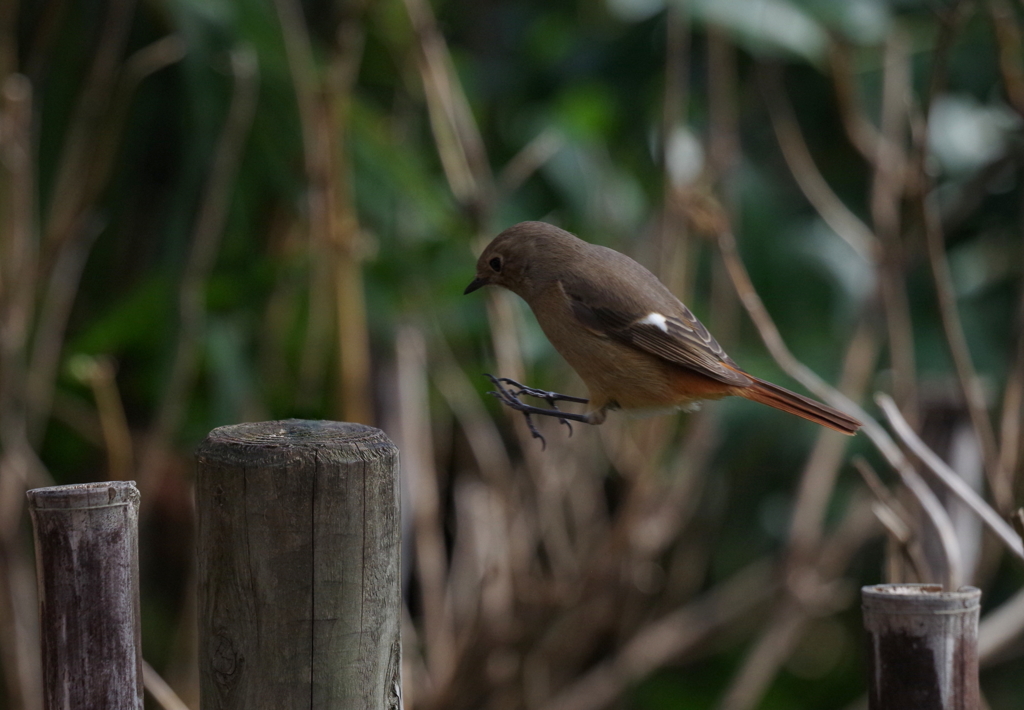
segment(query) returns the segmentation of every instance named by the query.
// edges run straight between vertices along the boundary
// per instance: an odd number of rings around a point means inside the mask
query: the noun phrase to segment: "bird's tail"
[[[779,386],[744,373],[754,381],[751,385],[742,389],[738,388],[736,393],[743,397],[795,415],[842,433],[851,436],[863,425],[860,421],[841,412],[802,395],[790,391]]]

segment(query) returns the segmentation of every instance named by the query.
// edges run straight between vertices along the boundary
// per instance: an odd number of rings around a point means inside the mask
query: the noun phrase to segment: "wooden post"
[[[35,540],[41,634],[44,709],[53,710],[104,708],[112,710],[141,710],[143,704],[139,610],[138,559],[138,525],[139,493],[133,481],[114,481],[33,489],[27,492]]]
[[[943,592],[941,585],[913,584],[886,584],[862,588],[864,623],[868,634],[869,708],[875,710],[979,710],[977,636],[981,591],[972,587],[962,587],[958,592]]]
[[[203,710],[244,709],[391,709],[400,708],[400,535],[397,449],[380,430],[357,424],[316,421],[288,420],[216,428],[199,447],[197,482],[200,699]]]

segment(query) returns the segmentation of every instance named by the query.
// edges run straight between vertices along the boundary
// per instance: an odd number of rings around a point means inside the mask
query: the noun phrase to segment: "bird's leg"
[[[529,387],[508,378],[499,378],[486,374],[498,390],[489,392],[507,406],[523,413],[532,436],[541,440],[544,447],[546,447],[546,441],[536,428],[531,418],[531,414],[554,417],[567,426],[571,437],[572,431],[570,420],[585,423],[593,423],[591,415],[565,412],[558,409],[557,402],[562,401],[587,404],[589,399],[576,397]],[[550,408],[546,409],[526,404],[519,399],[523,394],[546,401]]]

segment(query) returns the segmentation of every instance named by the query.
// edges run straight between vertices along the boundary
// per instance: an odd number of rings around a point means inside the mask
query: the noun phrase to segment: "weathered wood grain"
[[[204,710],[241,709],[391,709],[400,707],[400,536],[397,449],[381,431],[363,425],[316,421],[289,420],[216,428],[197,450],[198,579],[201,705]]]
[[[972,587],[962,587],[958,592],[943,592],[940,585],[906,584],[887,584],[862,588],[863,608],[868,647],[869,710],[979,710],[977,635],[981,591]]]
[[[35,537],[42,653],[45,710],[91,710],[98,707],[111,710],[141,710],[143,692],[139,614],[138,554],[138,525],[139,493],[133,482],[116,481],[34,489],[27,493]]]

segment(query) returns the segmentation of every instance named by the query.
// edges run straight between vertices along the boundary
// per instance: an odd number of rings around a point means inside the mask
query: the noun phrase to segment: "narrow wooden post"
[[[957,592],[943,592],[941,585],[911,584],[886,584],[862,588],[864,623],[868,634],[869,708],[875,710],[979,710],[977,636],[981,591],[972,587],[963,587]]]
[[[287,420],[215,428],[197,450],[198,579],[201,707],[205,710],[228,708],[263,709],[392,709],[400,707],[400,536],[397,449],[381,431],[363,425],[320,421]]]
[[[44,709],[54,710],[103,708],[113,710],[139,710],[143,707],[138,580],[138,525],[139,493],[133,481],[115,481],[34,489],[27,492],[35,540],[41,634]]]

